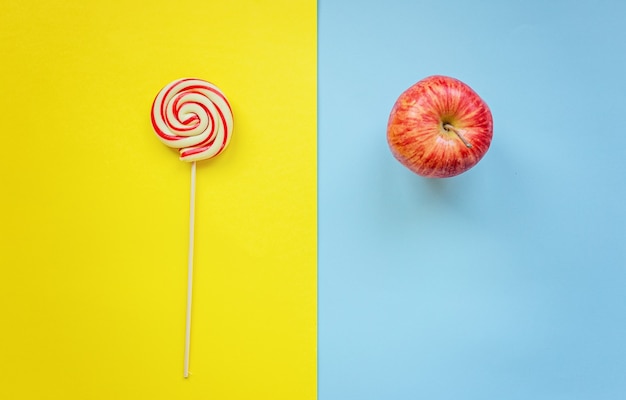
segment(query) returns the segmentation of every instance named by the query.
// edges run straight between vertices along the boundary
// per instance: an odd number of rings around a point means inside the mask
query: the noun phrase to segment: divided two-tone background
[[[275,1],[25,1],[0,4],[0,185],[0,399],[266,399],[271,400],[556,399],[626,399],[626,127],[626,5],[619,1]],[[426,180],[415,176],[391,158],[385,139],[386,118],[396,97],[411,84],[430,74],[452,75],[471,85],[490,105],[496,125],[492,147],[480,164],[466,174],[447,180]],[[182,378],[186,273],[189,167],[155,138],[148,115],[153,97],[168,81],[193,75],[217,84],[231,100],[236,126],[230,148],[217,158],[198,164],[194,312],[190,380]]]

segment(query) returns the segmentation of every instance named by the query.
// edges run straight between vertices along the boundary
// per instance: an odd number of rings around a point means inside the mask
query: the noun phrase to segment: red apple
[[[387,130],[387,138],[390,149],[395,158],[412,171],[421,176],[435,178],[444,178],[458,175],[468,170],[478,163],[487,152],[491,142],[493,133],[493,121],[490,109],[474,90],[457,79],[445,76],[430,76],[416,83],[401,94],[394,105],[389,118]]]

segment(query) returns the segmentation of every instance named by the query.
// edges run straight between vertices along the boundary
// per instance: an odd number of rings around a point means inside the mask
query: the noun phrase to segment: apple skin
[[[430,178],[447,178],[461,174],[476,165],[488,151],[493,135],[493,118],[488,106],[473,89],[459,80],[451,77],[436,75],[425,78],[413,85],[400,95],[391,111],[387,128],[387,140],[392,153],[397,160],[416,174]]]

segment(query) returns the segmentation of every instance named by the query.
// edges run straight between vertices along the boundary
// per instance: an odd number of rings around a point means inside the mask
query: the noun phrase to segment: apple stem
[[[452,125],[448,123],[447,123],[443,125],[443,128],[447,131],[451,131],[455,133],[465,145],[468,148],[472,148],[472,146],[463,136],[460,131]]]

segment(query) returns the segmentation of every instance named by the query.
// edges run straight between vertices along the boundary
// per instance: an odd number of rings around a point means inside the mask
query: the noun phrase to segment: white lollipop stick
[[[196,163],[195,161],[191,163],[191,175],[190,198],[189,231],[188,269],[187,294],[186,320],[184,362],[184,377],[188,379],[189,373],[189,363],[190,347],[191,325],[192,298],[193,278],[193,266],[194,244],[195,208],[195,192],[196,170]]]
[[[189,366],[191,323],[193,270],[195,199],[196,161],[212,158],[220,154],[229,143],[233,128],[233,115],[229,102],[219,88],[204,80],[193,78],[184,78],[172,82],[163,88],[157,95],[153,103],[151,113],[151,122],[159,140],[168,146],[179,150],[180,160],[192,163],[191,172],[188,272],[186,324],[184,363],[184,378],[189,377]]]

